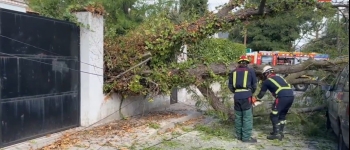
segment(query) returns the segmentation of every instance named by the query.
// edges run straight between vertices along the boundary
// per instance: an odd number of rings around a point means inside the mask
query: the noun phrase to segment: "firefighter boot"
[[[271,135],[267,136],[267,139],[270,140],[276,140],[274,139],[282,140],[282,138],[279,129],[280,131],[280,126],[278,125],[273,125],[273,133],[272,131]]]
[[[247,143],[257,143],[257,139],[250,137],[252,138],[250,138],[246,140],[242,140],[242,142]]]
[[[279,132],[281,136],[281,138],[284,138],[284,132],[283,134],[285,124],[284,126],[284,124],[280,124],[279,127]],[[274,135],[275,133],[274,132],[270,132],[270,135]]]
[[[281,139],[284,138],[284,133],[283,133],[285,125],[286,124],[280,124],[279,126],[279,130],[281,137]]]

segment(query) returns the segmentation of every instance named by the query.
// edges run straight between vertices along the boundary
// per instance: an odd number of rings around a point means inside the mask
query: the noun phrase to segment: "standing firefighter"
[[[270,66],[265,66],[263,69],[263,74],[266,79],[262,84],[262,87],[260,92],[257,97],[259,100],[263,97],[267,90],[268,90],[272,93],[275,98],[275,101],[272,107],[272,111],[270,115],[271,123],[272,121],[273,130],[267,138],[267,139],[272,140],[277,139],[282,140],[283,136],[284,138],[283,130],[286,123],[286,116],[289,110],[293,103],[294,99],[294,94],[290,84],[287,83],[285,79],[279,76],[278,76],[274,73],[274,69]]]
[[[252,95],[256,89],[257,80],[256,75],[254,70],[247,67],[249,61],[246,56],[241,56],[238,62],[239,66],[229,74],[229,82],[228,86],[231,92],[234,93],[234,99],[235,119],[235,123],[236,137],[244,142],[255,143],[258,141],[251,137],[252,133],[253,125],[252,102]]]

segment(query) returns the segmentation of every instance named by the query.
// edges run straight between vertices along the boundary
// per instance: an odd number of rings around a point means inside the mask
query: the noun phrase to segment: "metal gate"
[[[49,134],[55,132],[78,126],[80,125],[80,87],[79,34],[79,28],[74,24],[68,22],[56,20],[29,14],[0,9],[0,105],[0,121],[1,119],[0,147],[8,146],[20,142]]]

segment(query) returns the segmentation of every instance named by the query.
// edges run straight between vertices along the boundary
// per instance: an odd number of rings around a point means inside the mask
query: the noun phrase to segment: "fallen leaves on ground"
[[[70,147],[80,142],[79,138],[77,136],[77,132],[73,132],[75,133],[66,133],[59,138],[58,140],[51,144],[41,148],[38,150],[46,150],[61,149],[65,149]]]
[[[175,118],[179,118],[184,116],[184,114],[177,113],[168,111],[163,111],[165,112],[152,112],[142,117],[142,119],[150,121],[155,121],[166,120]]]
[[[134,133],[136,128],[140,129],[145,130],[148,122],[155,122],[164,121],[170,119],[179,118],[185,115],[177,113],[168,111],[164,111],[160,112],[155,112],[149,113],[143,116],[139,116],[133,117],[127,120],[120,120],[116,121],[103,125],[84,130],[78,131],[79,132],[66,133],[53,143],[37,150],[42,150],[65,149],[73,146],[79,144],[80,141],[84,140],[88,140],[92,138],[97,138],[109,135],[117,136],[122,137],[128,134]]]
[[[187,126],[199,123],[200,122],[206,117],[203,116],[199,116],[201,117],[194,118],[189,120],[182,123],[182,125]]]

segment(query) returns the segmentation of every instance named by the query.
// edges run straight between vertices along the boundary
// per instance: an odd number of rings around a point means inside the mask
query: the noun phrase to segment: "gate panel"
[[[80,126],[80,84],[79,37],[80,33],[79,29],[76,25],[71,23],[23,13],[0,9],[0,84],[1,88],[0,93],[0,116],[1,122],[0,147],[6,146],[55,132],[61,131],[70,128]]]

